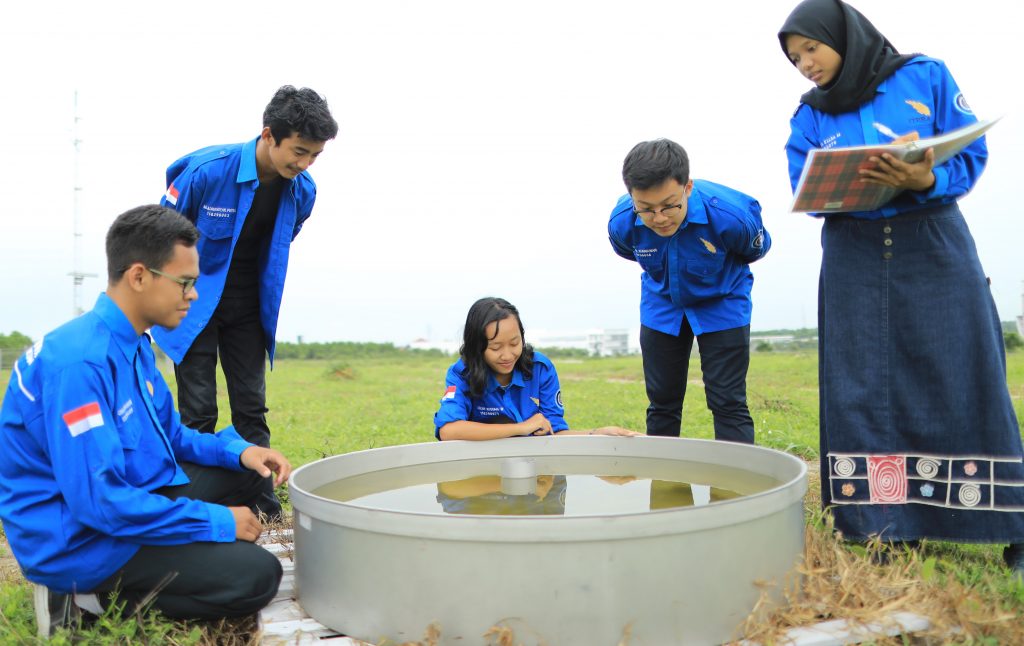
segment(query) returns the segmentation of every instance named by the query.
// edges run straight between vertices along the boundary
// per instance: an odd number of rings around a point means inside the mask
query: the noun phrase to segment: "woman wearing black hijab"
[[[822,495],[844,537],[855,541],[879,535],[884,541],[915,541],[922,538],[977,543],[1009,543],[1003,557],[1024,576],[1024,463],[1019,426],[1006,386],[1005,361],[1000,322],[970,233],[955,201],[971,189],[984,168],[988,149],[982,138],[937,167],[930,149],[921,162],[910,164],[884,154],[862,177],[902,191],[876,211],[824,215],[819,300],[819,365]],[[778,34],[789,61],[816,86],[801,97],[786,148],[794,189],[810,149],[889,143],[897,132],[912,139],[947,132],[977,121],[943,62],[923,55],[902,55],[861,13],[839,0],[807,0],[796,7]]]

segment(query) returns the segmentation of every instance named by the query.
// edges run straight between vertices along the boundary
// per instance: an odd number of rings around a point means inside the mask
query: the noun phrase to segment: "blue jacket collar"
[[[702,198],[698,189],[695,184],[687,201],[687,213],[679,230],[685,227],[690,222],[697,224],[708,224],[708,219],[707,212]],[[640,216],[636,216],[634,222],[635,226],[642,227],[646,226],[643,222]]]
[[[256,150],[257,144],[260,138],[256,138],[243,144],[240,160],[236,183],[245,183],[254,181],[258,179],[256,160]]]
[[[521,387],[526,386],[521,372],[518,368],[514,368],[512,375],[512,378],[509,385]],[[489,374],[488,385],[488,392],[494,392],[502,387],[498,382],[493,372]]]
[[[681,227],[685,227],[688,223],[701,224],[708,224],[708,218],[706,208],[701,193],[695,185],[687,202],[687,214]]]
[[[134,327],[117,304],[105,293],[101,293],[92,311],[112,332],[112,336],[124,355],[130,362],[134,359],[139,347],[141,336],[136,333]]]
[[[256,162],[256,149],[260,136],[243,144],[239,164],[239,168],[236,179],[236,183],[243,184],[258,181],[258,174]],[[279,181],[287,181],[286,189],[294,191],[294,179],[285,180],[283,177],[278,177]],[[303,170],[303,175],[307,172]]]

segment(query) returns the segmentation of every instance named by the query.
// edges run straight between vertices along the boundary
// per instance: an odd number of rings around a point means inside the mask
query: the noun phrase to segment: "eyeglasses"
[[[639,210],[633,207],[633,213],[638,216],[643,216],[647,215],[652,216],[658,213],[667,217],[672,217],[678,215],[682,210],[683,204],[679,202],[679,204],[663,207],[659,209],[643,209]]]
[[[182,293],[183,297],[187,296],[189,292],[193,289],[197,281],[197,277],[184,278],[171,275],[152,268],[146,268],[153,274],[164,277],[182,286]]]

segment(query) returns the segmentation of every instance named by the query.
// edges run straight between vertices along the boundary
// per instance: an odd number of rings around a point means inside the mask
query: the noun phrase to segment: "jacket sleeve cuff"
[[[209,504],[210,513],[211,533],[210,540],[214,542],[234,542],[236,539],[236,526],[233,513],[224,505]]]
[[[923,195],[925,201],[945,196],[948,192],[949,180],[949,176],[948,169],[940,166],[935,166],[932,171],[935,178],[935,182],[931,188]]]
[[[224,448],[220,465],[225,468],[236,471],[246,471],[245,467],[241,465],[240,456],[245,450],[254,445],[242,439],[230,441]]]

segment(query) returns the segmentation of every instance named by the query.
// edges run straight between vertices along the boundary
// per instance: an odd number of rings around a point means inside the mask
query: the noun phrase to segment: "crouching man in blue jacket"
[[[647,411],[647,434],[679,437],[691,347],[697,339],[707,405],[712,412],[715,436],[719,440],[753,443],[756,434],[746,401],[746,377],[748,368],[753,276],[748,266],[768,253],[772,240],[762,224],[760,204],[753,198],[728,187],[691,177],[687,151],[673,141],[662,139],[638,143],[624,159],[622,175],[628,193],[620,198],[608,222],[609,239],[616,254],[641,265],[640,338],[644,375],[649,404]]]
[[[281,452],[247,443],[230,427],[216,434],[199,433],[181,423],[172,395],[157,369],[147,330],[153,326],[177,327],[198,297],[195,286],[199,271],[196,227],[173,210],[154,205],[135,208],[117,217],[106,237],[109,286],[92,310],[48,334],[16,361],[0,412],[0,515],[10,547],[27,579],[36,585],[36,613],[41,637],[71,623],[81,608],[99,613],[114,599],[130,614],[151,598],[153,607],[173,619],[209,619],[249,615],[262,609],[275,595],[283,572],[276,557],[254,543],[263,529],[252,509],[260,488],[254,484],[273,475],[277,485],[287,481],[292,467]]]

